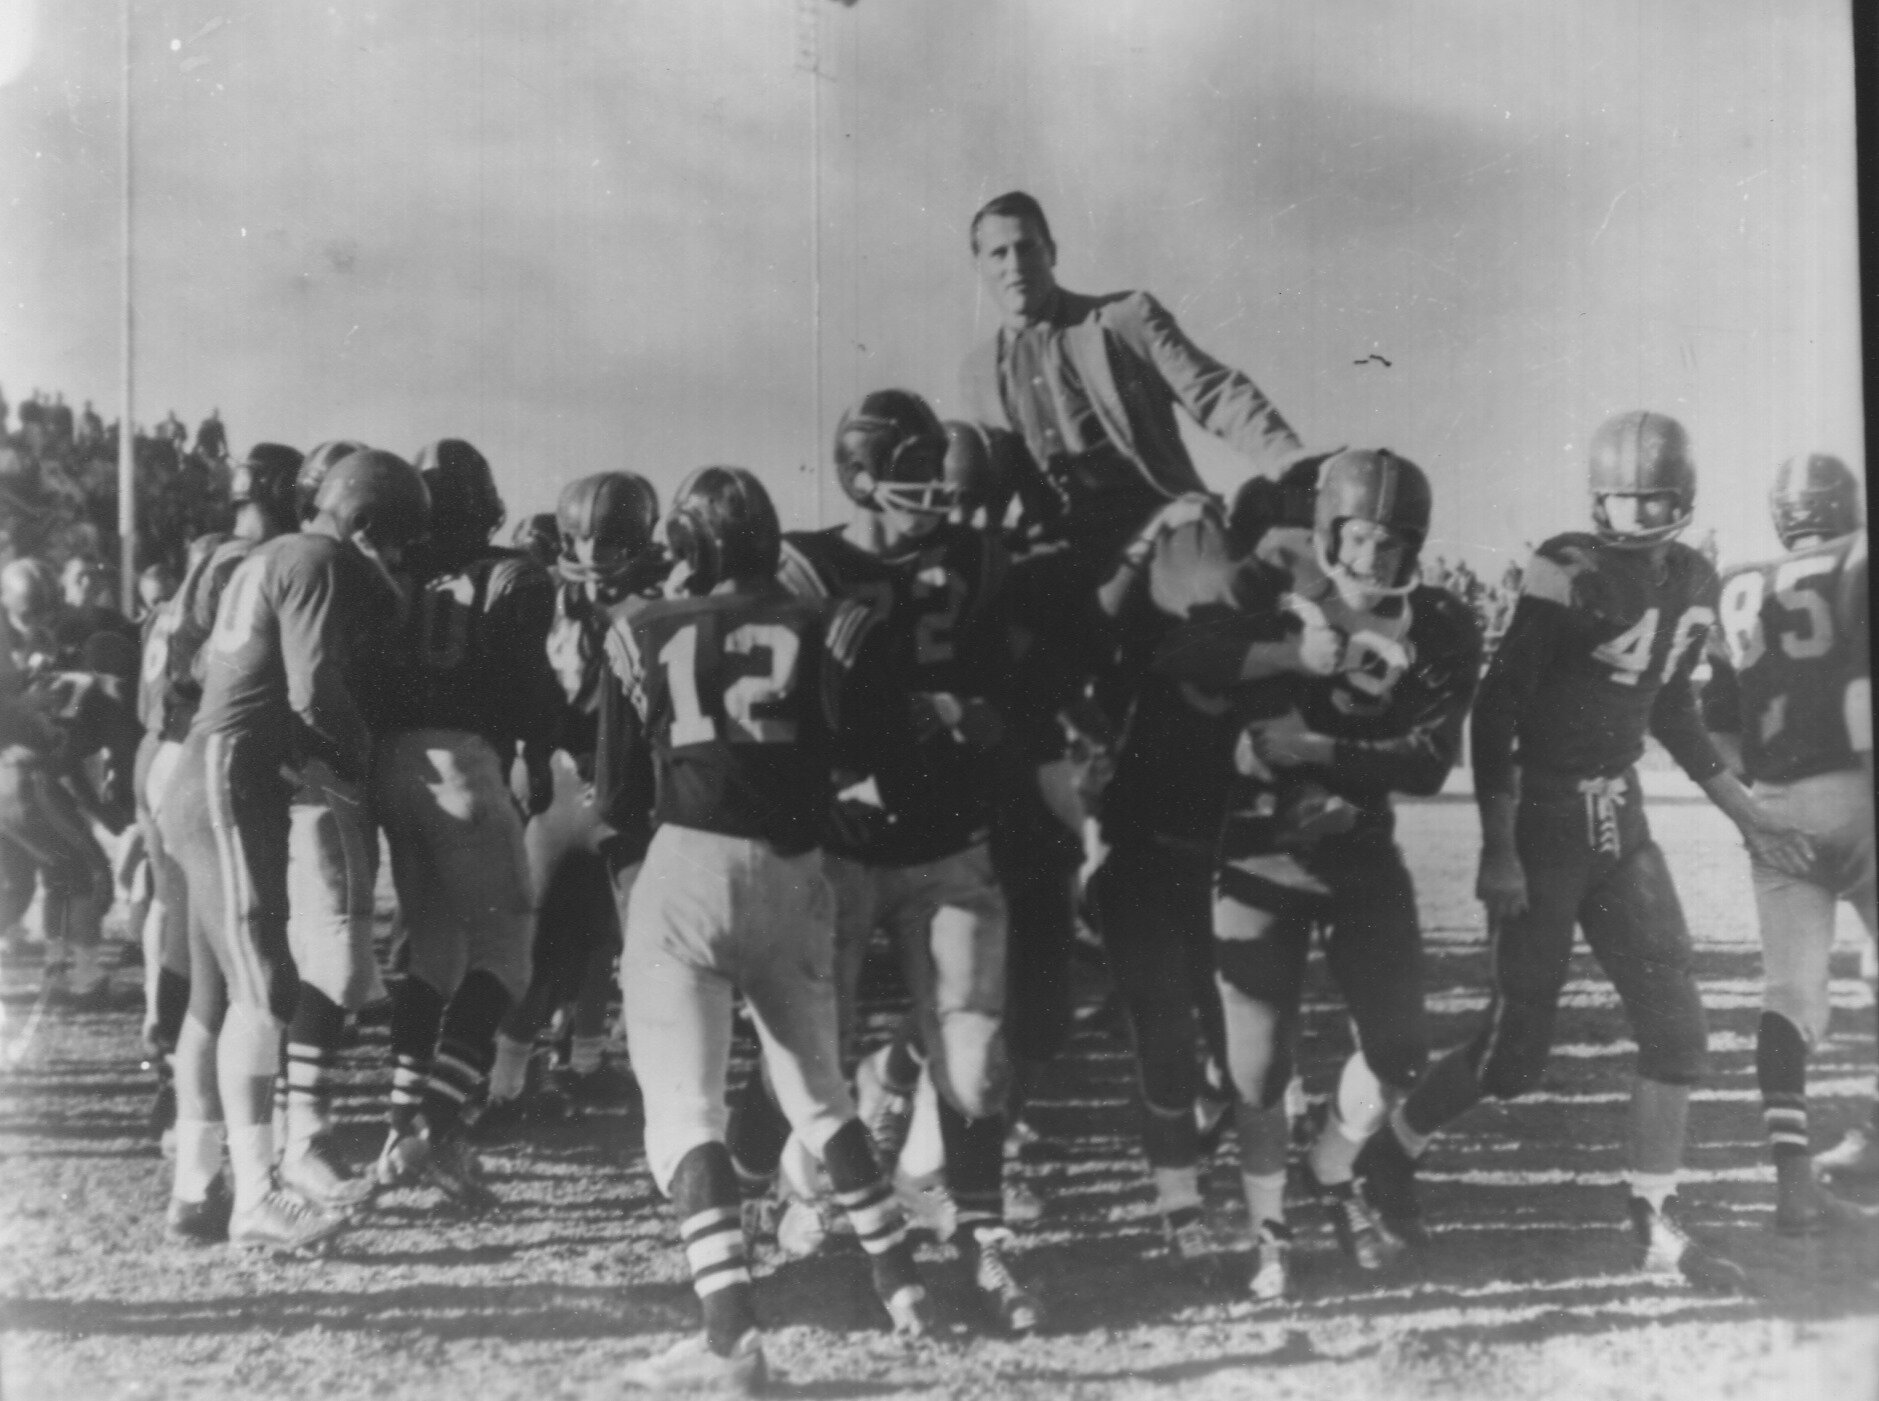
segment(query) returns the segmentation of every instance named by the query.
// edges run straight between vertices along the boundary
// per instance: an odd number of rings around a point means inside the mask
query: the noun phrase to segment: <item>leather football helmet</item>
[[[1809,535],[1835,539],[1863,525],[1859,480],[1843,460],[1829,454],[1809,453],[1788,458],[1777,467],[1768,502],[1775,531],[1785,548],[1794,548],[1794,542]]]
[[[957,507],[969,521],[980,510],[987,512],[987,526],[1000,526],[1015,488],[1016,455],[1025,451],[1022,442],[1014,433],[963,420],[945,420],[942,425],[949,441],[945,461],[945,477],[955,491]]]
[[[506,519],[506,507],[496,487],[488,460],[465,440],[445,439],[421,447],[412,464],[419,472],[430,495],[432,535],[440,540],[486,542]]]
[[[354,453],[366,450],[367,444],[354,440],[329,440],[312,448],[302,461],[296,483],[300,519],[304,522],[312,519],[316,512],[315,502],[324,479],[336,464]]]
[[[844,414],[835,434],[834,457],[840,484],[851,500],[869,510],[897,510],[913,514],[944,515],[952,510],[960,495],[947,472],[949,441],[947,432],[924,399],[908,390],[889,389],[872,392]]]
[[[300,519],[297,484],[304,459],[298,450],[286,445],[267,442],[255,444],[243,459],[233,467],[230,480],[231,506],[254,505],[279,529],[292,530]]]
[[[429,507],[428,491],[422,478],[411,465],[392,453],[368,449],[350,454],[331,467],[321,483],[314,504],[316,518],[330,522],[338,538],[345,540],[362,533],[375,549],[386,555],[397,554],[424,536],[428,525]]]
[[[597,473],[572,482],[561,492],[553,522],[559,540],[555,567],[559,577],[570,584],[591,585],[595,594],[607,602],[650,587],[666,573],[667,561],[655,538],[659,508],[655,488],[639,475],[624,471]]]
[[[1326,574],[1355,589],[1378,596],[1406,593],[1416,585],[1420,549],[1427,536],[1432,513],[1432,493],[1427,477],[1415,463],[1386,449],[1346,449],[1327,458],[1318,469],[1313,510],[1313,538],[1319,564]],[[1338,557],[1342,523],[1353,519],[1367,521],[1387,528],[1408,542],[1399,573],[1395,580],[1370,580],[1354,575]]]
[[[773,503],[759,479],[745,468],[729,466],[708,466],[693,471],[679,487],[665,521],[666,542],[672,556],[688,569],[683,583],[691,594],[706,594],[725,580],[769,578],[775,574],[780,559],[781,529]]]
[[[1646,547],[1673,538],[1691,523],[1696,492],[1696,475],[1686,432],[1679,422],[1661,413],[1637,410],[1612,418],[1597,429],[1591,442],[1589,480],[1596,533],[1607,543],[1629,547]],[[1672,500],[1672,518],[1658,525],[1628,524],[1613,520],[1607,503],[1613,498],[1644,498],[1668,495]]]

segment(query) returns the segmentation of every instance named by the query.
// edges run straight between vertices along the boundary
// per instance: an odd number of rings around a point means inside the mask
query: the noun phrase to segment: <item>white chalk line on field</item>
[[[42,985],[20,1034],[0,1049],[0,1070],[10,1072],[18,1067],[30,1052],[46,1013],[54,987],[53,980],[47,979]]]

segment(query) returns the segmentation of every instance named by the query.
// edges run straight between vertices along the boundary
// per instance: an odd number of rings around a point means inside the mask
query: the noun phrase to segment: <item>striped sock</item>
[[[289,1041],[286,1047],[284,1080],[286,1133],[284,1146],[288,1150],[300,1149],[321,1135],[330,1124],[331,1078],[337,1057],[320,1047]]]
[[[725,1145],[710,1141],[693,1149],[682,1158],[674,1172],[670,1188],[694,1290],[700,1299],[707,1342],[715,1353],[727,1357],[744,1333],[755,1326],[754,1299],[735,1174]]]
[[[920,1284],[907,1236],[904,1213],[879,1165],[871,1141],[859,1119],[850,1119],[824,1145],[822,1157],[836,1200],[856,1229],[857,1236],[868,1256],[876,1292],[884,1300],[891,1299],[903,1288]]]
[[[1809,1152],[1809,1129],[1805,1087],[1807,1048],[1801,1032],[1789,1019],[1776,1012],[1763,1012],[1758,1027],[1756,1060],[1757,1080],[1763,1102],[1763,1117],[1773,1156],[1778,1163],[1782,1158],[1804,1156]]]
[[[465,978],[445,1010],[440,1036],[424,1094],[423,1114],[433,1133],[449,1133],[459,1124],[463,1105],[481,1088],[495,1059],[497,1028],[512,1002],[511,995],[497,977],[486,969],[475,969]]]
[[[389,1116],[391,1127],[402,1132],[410,1130],[422,1104],[423,1092],[445,1010],[444,995],[418,976],[408,975],[399,986],[393,1000],[390,1040],[394,1063]]]
[[[389,1120],[390,1126],[401,1133],[410,1132],[424,1103],[424,1092],[429,1080],[430,1061],[401,1054],[395,1056],[390,1097]]]
[[[446,1135],[460,1123],[463,1106],[481,1084],[485,1073],[484,1067],[478,1065],[473,1051],[453,1041],[447,1040],[441,1044],[432,1060],[422,1088],[421,1109],[426,1122],[433,1134]]]

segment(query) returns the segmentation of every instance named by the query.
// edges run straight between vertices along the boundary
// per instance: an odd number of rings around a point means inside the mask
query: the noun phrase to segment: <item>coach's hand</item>
[[[1529,902],[1528,889],[1523,867],[1515,851],[1483,848],[1475,893],[1484,905],[1490,924],[1516,917],[1528,909]]]

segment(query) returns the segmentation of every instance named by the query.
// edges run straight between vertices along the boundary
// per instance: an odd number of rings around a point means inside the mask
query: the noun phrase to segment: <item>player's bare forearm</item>
[[[1515,917],[1528,908],[1527,886],[1516,843],[1516,824],[1519,801],[1517,775],[1510,786],[1513,791],[1477,795],[1482,831],[1482,848],[1477,878],[1476,895],[1482,902],[1491,923]]]

